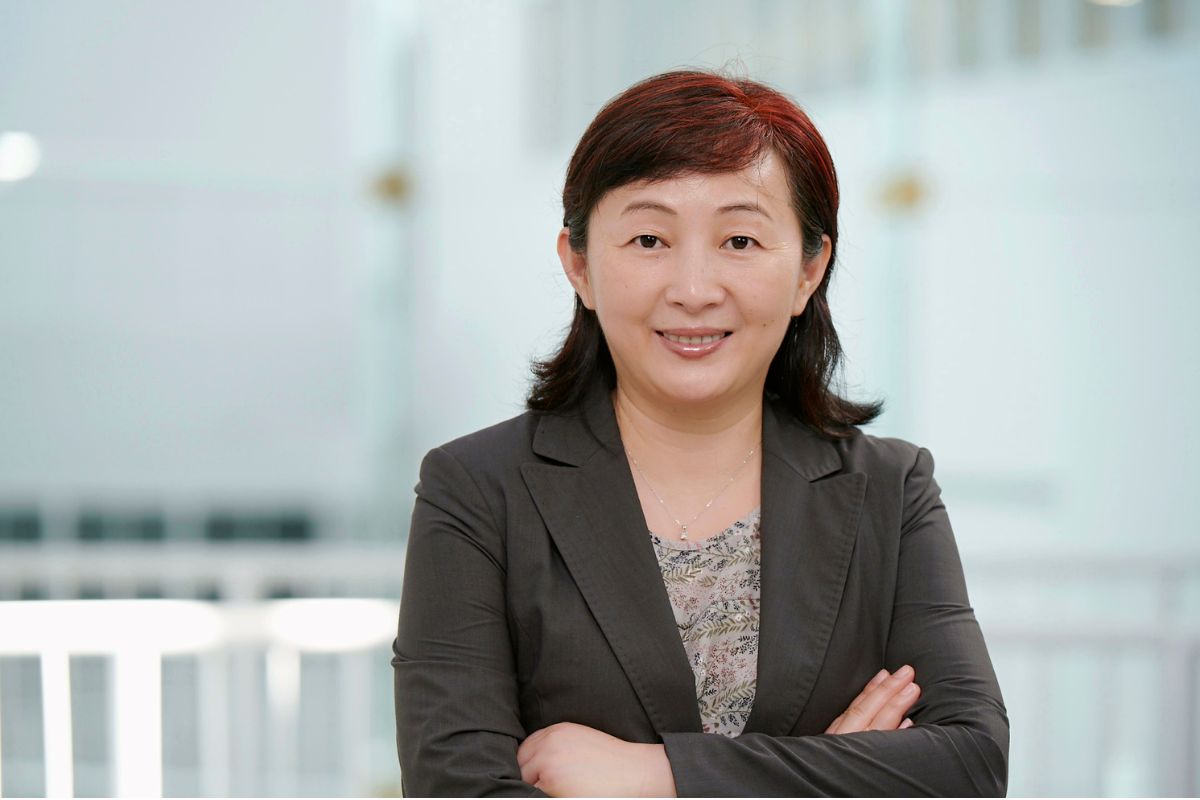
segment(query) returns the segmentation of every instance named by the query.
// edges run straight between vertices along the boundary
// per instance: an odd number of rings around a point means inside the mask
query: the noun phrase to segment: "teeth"
[[[723,338],[724,334],[701,336],[679,336],[664,332],[664,336],[671,341],[684,344],[695,345],[709,344]]]

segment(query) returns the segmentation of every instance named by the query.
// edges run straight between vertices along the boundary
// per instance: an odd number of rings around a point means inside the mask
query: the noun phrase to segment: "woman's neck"
[[[665,477],[670,476],[672,483],[686,482],[691,478],[710,482],[712,474],[725,474],[743,461],[749,451],[761,444],[763,407],[761,392],[718,406],[713,406],[684,415],[650,401],[618,383],[611,396],[623,443],[647,472]]]

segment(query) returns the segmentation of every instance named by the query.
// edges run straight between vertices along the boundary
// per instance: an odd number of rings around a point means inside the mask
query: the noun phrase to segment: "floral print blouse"
[[[720,533],[698,541],[669,540],[650,533],[684,647],[695,675],[697,698],[704,732],[733,736],[741,735],[753,703],[756,685],[759,621],[761,546],[759,524],[761,507],[756,508]]]

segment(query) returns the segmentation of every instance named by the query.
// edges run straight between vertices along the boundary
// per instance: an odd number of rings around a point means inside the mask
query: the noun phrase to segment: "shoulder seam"
[[[923,446],[914,445],[915,449],[913,462],[905,472],[905,484],[908,481],[921,459],[922,450],[928,452]]]
[[[443,446],[435,448],[440,451],[461,471],[467,476],[475,490],[480,497],[484,506],[487,510],[496,534],[501,537],[502,543],[507,546],[506,537],[501,531],[500,527],[497,523],[497,518],[495,512],[474,476],[466,468],[459,459],[458,459]]]

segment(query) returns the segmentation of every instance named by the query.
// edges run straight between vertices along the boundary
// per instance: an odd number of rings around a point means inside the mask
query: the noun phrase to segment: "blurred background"
[[[1200,567],[1197,435],[1200,274],[1200,3],[1184,0],[1103,3],[1084,0],[308,0],[0,0],[0,795],[385,795],[399,793],[389,654],[417,466],[429,447],[521,412],[530,361],[556,347],[571,313],[571,292],[554,253],[563,174],[573,146],[601,104],[636,80],[674,67],[715,67],[773,84],[798,100],[825,135],[840,173],[843,211],[833,310],[848,353],[847,392],[887,400],[887,413],[867,430],[930,447],[1012,722],[1010,795],[1196,794],[1200,789]]]

